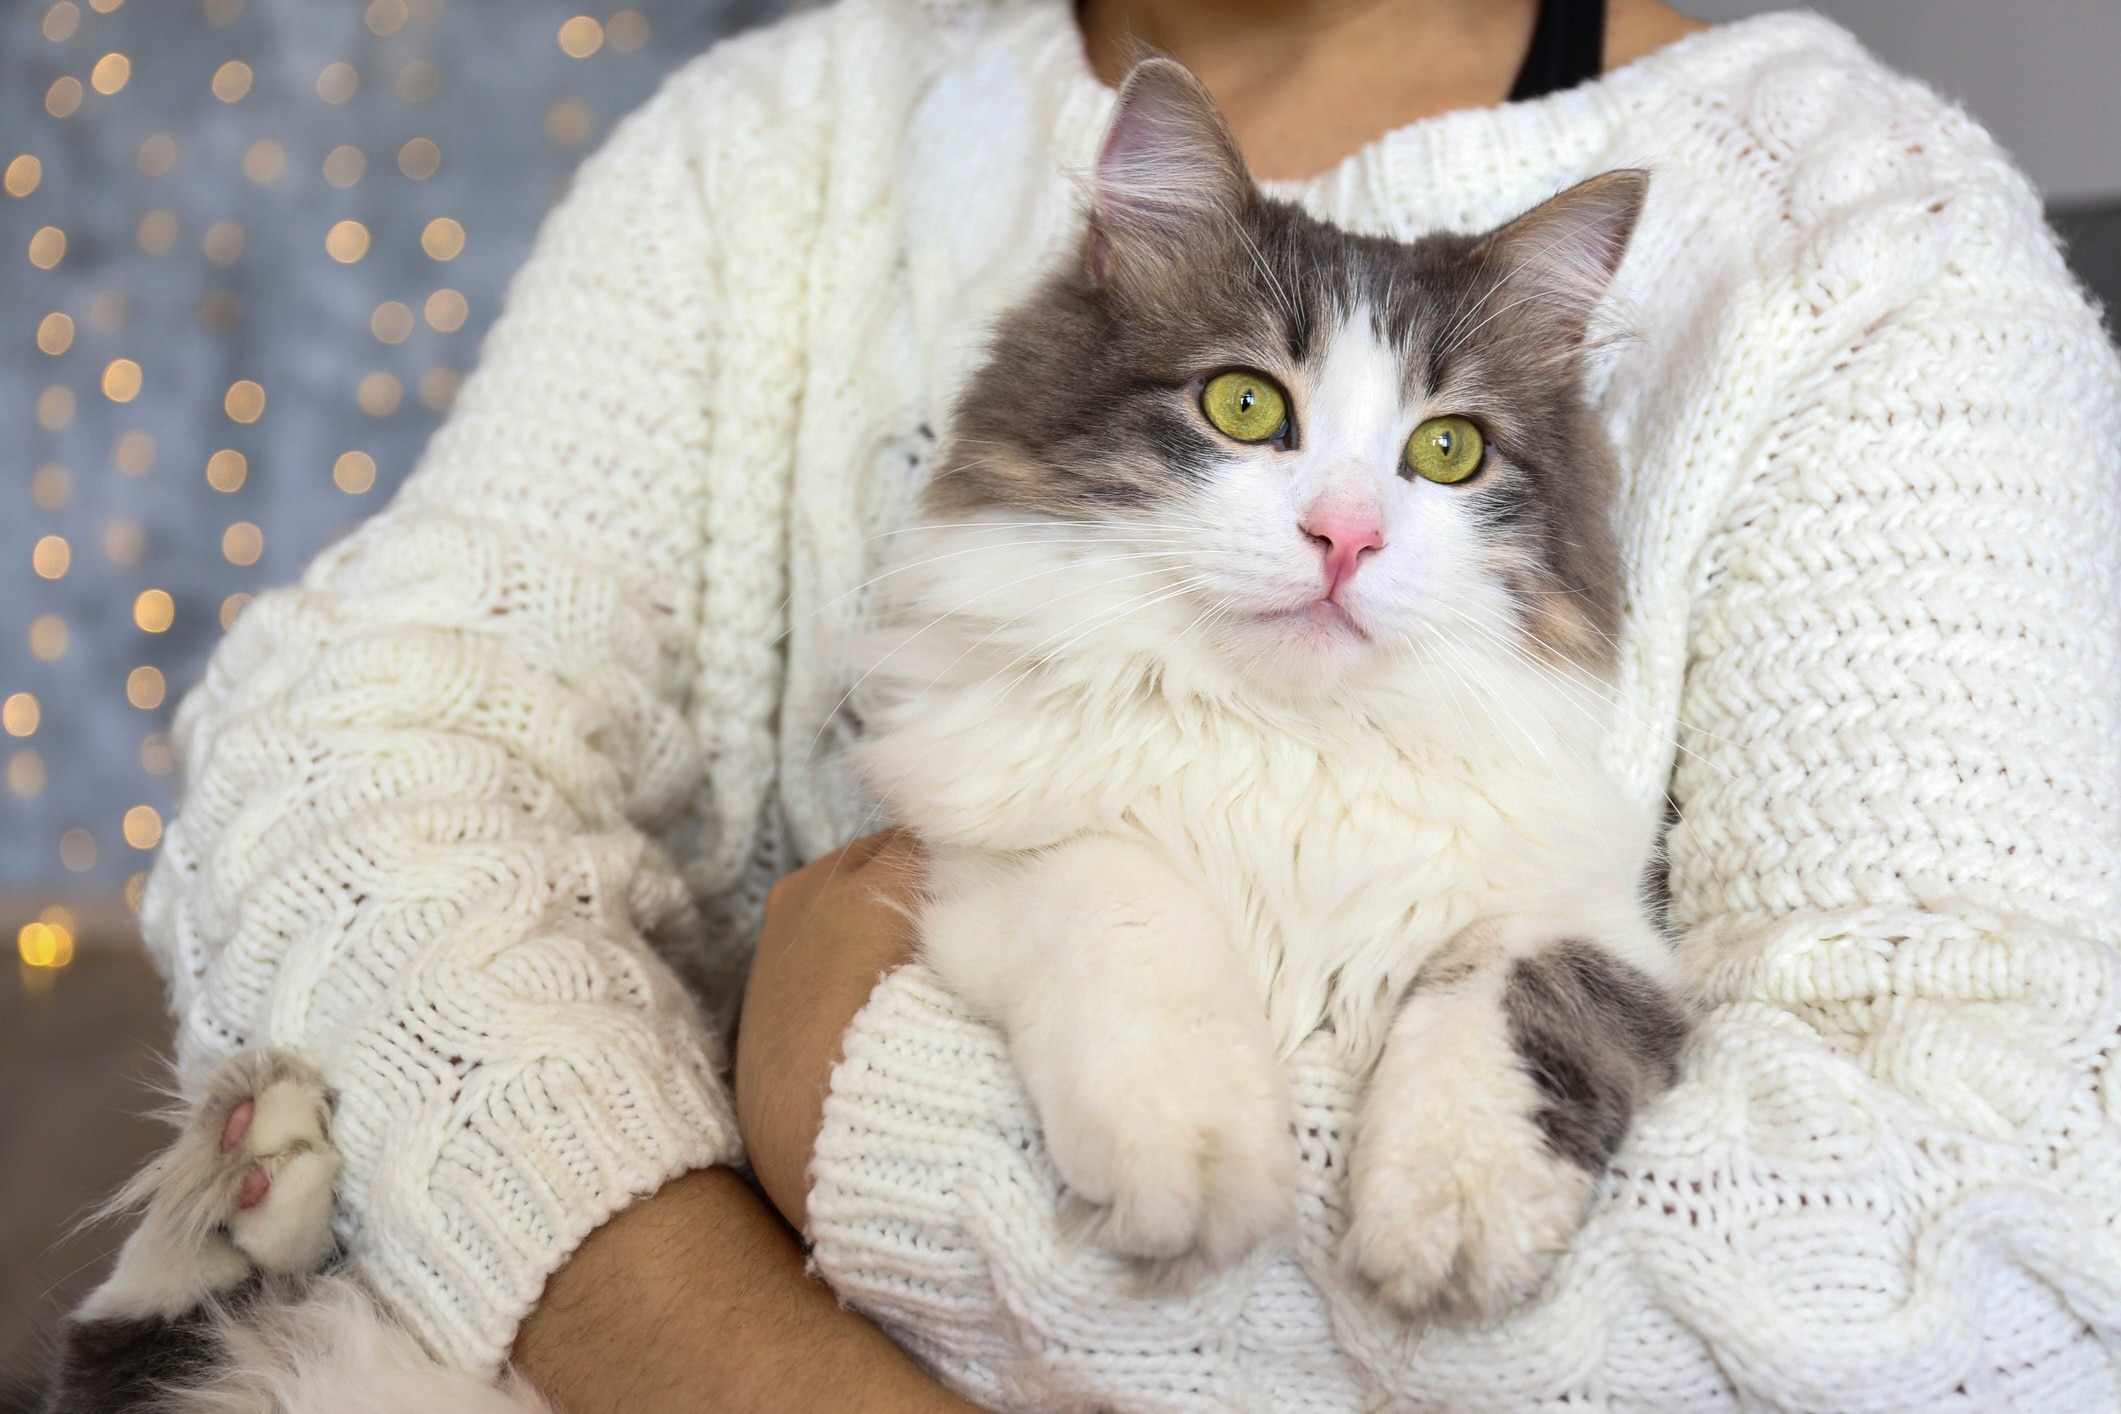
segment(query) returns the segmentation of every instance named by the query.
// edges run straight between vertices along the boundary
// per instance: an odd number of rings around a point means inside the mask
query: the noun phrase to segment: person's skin
[[[601,1226],[553,1277],[514,1345],[515,1362],[569,1414],[718,1410],[782,1414],[902,1414],[969,1410],[804,1270],[800,1244],[769,1206],[727,1170],[678,1178]],[[1532,31],[1537,0],[1082,0],[1085,50],[1098,77],[1116,86],[1139,45],[1167,52],[1198,72],[1224,111],[1255,172],[1263,178],[1302,177],[1324,170],[1386,131],[1455,108],[1488,106],[1506,98]],[[903,906],[918,885],[918,846],[901,834],[868,836],[787,876],[770,897],[737,1038],[735,1100],[754,1174],[786,1220],[800,1229],[806,1218],[808,1169],[842,1036],[882,975],[911,958],[916,943]],[[1609,0],[1604,67],[1614,69],[1703,26],[1654,0]]]

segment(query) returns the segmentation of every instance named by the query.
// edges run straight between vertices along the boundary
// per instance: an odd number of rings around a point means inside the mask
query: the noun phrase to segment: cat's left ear
[[[1179,62],[1159,56],[1137,62],[1124,81],[1095,168],[1087,259],[1090,278],[1098,283],[1180,261],[1204,239],[1221,241],[1259,198],[1239,147],[1203,84]]]
[[[1638,169],[1618,169],[1583,181],[1480,239],[1472,257],[1481,266],[1500,273],[1500,281],[1559,326],[1570,340],[1581,340],[1622,259],[1643,208],[1649,188],[1649,173]]]

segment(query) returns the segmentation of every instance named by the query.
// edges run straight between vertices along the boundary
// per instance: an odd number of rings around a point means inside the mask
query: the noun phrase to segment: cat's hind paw
[[[84,1316],[173,1315],[190,1309],[207,1296],[230,1289],[256,1273],[297,1277],[320,1269],[333,1254],[333,1190],[342,1162],[329,1137],[330,1095],[320,1076],[306,1062],[282,1050],[249,1050],[232,1057],[210,1078],[199,1100],[184,1110],[177,1139],[127,1184],[108,1206],[109,1211],[143,1210],[112,1274],[81,1309]]]

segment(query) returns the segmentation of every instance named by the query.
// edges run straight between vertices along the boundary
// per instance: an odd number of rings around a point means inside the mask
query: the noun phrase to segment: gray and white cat
[[[1282,1058],[1324,1026],[1368,1083],[1353,1151],[1346,1260],[1408,1314],[1499,1315],[1534,1292],[1583,1220],[1596,1180],[1642,1102],[1672,1083],[1686,1028],[1670,950],[1644,900],[1658,822],[1600,767],[1623,579],[1610,519],[1617,461],[1582,389],[1586,335],[1647,195],[1643,173],[1609,171],[1484,236],[1433,235],[1408,243],[1348,234],[1261,194],[1205,89],[1179,64],[1152,58],[1131,73],[1099,155],[1083,252],[1008,315],[957,407],[953,441],[887,587],[895,632],[872,672],[861,767],[887,809],[931,850],[924,956],[948,985],[1004,1031],[1060,1174],[1110,1249],[1161,1263],[1224,1265],[1274,1237],[1292,1220],[1295,1150]]]
[[[1608,172],[1486,235],[1400,242],[1349,235],[1260,194],[1205,90],[1175,62],[1146,60],[1127,81],[1097,166],[1082,250],[1008,316],[959,404],[951,447],[890,584],[896,639],[877,665],[863,769],[888,806],[932,851],[924,954],[951,986],[1005,1030],[1059,1170],[1110,1248],[1169,1267],[1228,1263],[1276,1236],[1293,1218],[1294,1144],[1281,1058],[1322,1026],[1369,1077],[1353,1159],[1348,1262],[1407,1313],[1499,1314],[1533,1293],[1582,1220],[1595,1180],[1642,1102],[1672,1083],[1686,1028],[1668,949],[1642,897],[1657,823],[1599,767],[1622,577],[1608,518],[1618,469],[1581,389],[1584,340],[1645,198],[1641,173]],[[115,1272],[71,1320],[52,1410],[287,1413],[543,1408],[520,1381],[499,1392],[433,1366],[332,1261],[328,1100],[316,1073],[287,1055],[253,1052],[225,1066],[166,1156],[130,1187],[146,1211]]]

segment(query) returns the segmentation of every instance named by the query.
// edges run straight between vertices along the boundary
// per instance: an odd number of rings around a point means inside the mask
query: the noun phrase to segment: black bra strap
[[[1529,47],[1509,97],[1510,101],[1529,100],[1570,88],[1601,74],[1606,0],[1542,0]]]

